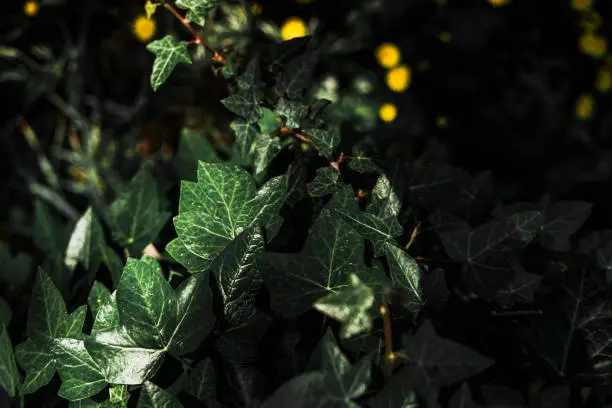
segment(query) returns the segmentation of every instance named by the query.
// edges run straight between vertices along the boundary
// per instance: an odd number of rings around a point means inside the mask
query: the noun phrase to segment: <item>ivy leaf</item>
[[[570,236],[578,230],[584,223],[591,213],[594,204],[582,201],[570,201],[552,202],[550,195],[545,195],[538,204],[538,208],[542,214],[543,218],[540,228],[540,241],[544,247],[553,251],[571,251]]]
[[[25,394],[34,392],[49,382],[57,369],[64,361],[58,361],[58,356],[55,350],[56,344],[64,339],[81,340],[85,337],[82,332],[86,311],[86,306],[81,306],[70,314],[67,313],[65,304],[60,293],[46,273],[42,269],[38,270],[32,294],[26,329],[28,339],[16,347],[16,357],[19,363],[26,371],[26,375],[21,392]],[[94,392],[95,388],[86,388],[81,391],[76,399],[86,398],[98,392],[103,386]]]
[[[158,193],[157,184],[147,167],[143,165],[128,185],[110,205],[107,215],[107,221],[112,231],[113,239],[122,246],[129,249],[130,253],[138,256],[146,246],[155,239],[170,217],[170,212],[161,210],[161,201]]]
[[[410,362],[396,374],[401,376],[406,385],[417,390],[427,401],[431,396],[432,392],[438,389],[466,379],[490,367],[494,361],[458,343],[438,336],[429,320],[425,320],[414,335],[406,337],[403,343],[404,351],[410,358]]]
[[[153,91],[155,91],[167,80],[178,63],[193,64],[187,48],[187,43],[183,41],[176,42],[171,34],[166,36],[158,40],[153,41],[146,45],[146,49],[155,55],[155,59],[153,63],[153,69],[151,74],[150,81]]]
[[[279,95],[287,97],[291,99],[298,100],[302,98],[304,90],[309,86],[315,66],[318,62],[319,54],[319,50],[307,51],[302,55],[291,60],[283,73],[279,78],[276,85]]]
[[[111,294],[109,290],[101,283],[95,280],[89,292],[88,300],[88,304],[93,316],[95,321],[98,311],[102,306],[111,302]]]
[[[173,396],[164,390],[152,383],[148,381],[144,383],[136,408],[183,408],[182,404]]]
[[[312,141],[319,149],[320,154],[326,157],[331,157],[335,148],[340,142],[340,137],[339,133],[333,130],[329,130],[317,128],[306,128],[302,129],[302,133]]]
[[[286,317],[296,316],[308,310],[316,300],[328,294],[337,292],[349,285],[349,274],[365,268],[363,259],[364,247],[363,240],[356,231],[351,228],[333,213],[332,209],[348,206],[347,201],[354,210],[358,210],[351,188],[349,185],[333,197],[322,211],[309,232],[302,252],[297,254],[267,253],[257,259],[263,272],[265,285],[270,291],[272,309]]]
[[[77,222],[71,235],[65,253],[64,264],[72,274],[80,261],[89,273],[88,276],[93,277],[97,271],[99,266],[102,262],[107,266],[115,283],[119,280],[122,266],[122,262],[118,255],[106,243],[102,226],[90,206]]]
[[[204,273],[209,267],[212,261],[201,258],[187,249],[187,248],[180,238],[176,238],[167,244],[166,248],[166,252],[176,261],[185,267],[190,274]]]
[[[259,132],[256,124],[250,123],[242,119],[235,119],[230,124],[230,128],[235,132],[235,142],[239,149],[240,155],[243,157],[247,157],[252,154],[256,138]]]
[[[10,253],[8,248],[4,243],[0,242],[0,265],[3,265],[0,269],[0,284],[5,289],[7,298],[17,297],[22,292],[24,287],[32,276],[34,263],[31,256],[22,252],[18,253],[14,256]]]
[[[327,315],[341,322],[340,338],[345,339],[361,333],[370,331],[372,327],[372,323],[371,316],[367,313],[374,303],[375,298],[373,290],[362,282],[356,274],[350,274],[350,286],[338,292],[329,294],[317,300],[314,304],[314,308]]]
[[[538,211],[522,211],[491,221],[472,230],[466,222],[452,229],[439,231],[443,245],[450,257],[455,260],[464,262],[463,279],[472,291],[485,299],[492,299],[496,296],[495,291],[502,288],[512,277],[512,255],[521,249],[535,238],[541,224],[542,217]]]
[[[342,188],[342,183],[338,172],[330,166],[317,169],[315,178],[311,182],[307,184],[309,195],[313,197],[321,197],[330,194],[334,194]]]
[[[175,227],[181,241],[189,251],[208,262],[212,261],[231,242],[244,230],[255,224],[264,225],[276,215],[285,198],[285,190],[284,175],[269,180],[258,192],[252,178],[246,171],[238,166],[200,162],[198,168],[198,183],[183,181],[181,185],[179,215],[174,218]]]
[[[345,220],[345,221],[365,238],[371,241],[374,247],[374,256],[380,256],[384,253],[386,244],[394,242],[394,238],[402,234],[403,230],[396,217],[389,217],[382,219],[370,213],[361,211],[355,212],[349,212],[341,210],[335,210],[334,212]]]
[[[222,99],[221,102],[230,111],[244,118],[247,123],[255,123],[263,116],[263,108],[260,103],[260,102],[263,97],[263,93],[257,88],[250,88],[246,89],[240,90],[226,98]]]
[[[408,387],[400,376],[393,375],[383,389],[375,396],[368,400],[369,406],[372,408],[420,408],[422,405],[417,393],[412,388]]]
[[[12,345],[8,331],[5,324],[0,324],[0,387],[7,392],[9,396],[14,397],[17,393],[20,387],[20,376],[15,359]]]
[[[254,149],[254,160],[255,176],[261,178],[265,173],[269,165],[276,156],[281,150],[283,146],[281,141],[277,138],[272,138],[265,134],[259,133],[256,138]]]
[[[213,264],[211,268],[217,279],[223,301],[225,316],[225,320],[233,321],[233,315],[238,307],[237,303],[246,295],[253,295],[257,290],[261,284],[261,275],[255,261],[257,255],[263,252],[264,248],[264,239],[259,227],[256,225],[244,231],[231,243],[222,251]]]
[[[273,321],[270,316],[255,308],[255,298],[243,296],[240,300],[242,301],[234,307],[229,325],[223,332],[219,338],[215,346],[222,358],[231,363],[241,365],[251,364],[258,360],[259,352],[259,343],[262,338]]]
[[[260,70],[259,61],[258,57],[253,57],[249,62],[245,68],[243,72],[238,78],[237,83],[239,88],[242,89],[258,88],[262,86],[260,79]]]
[[[198,160],[214,163],[217,163],[221,161],[215,150],[201,132],[195,131],[188,128],[183,128],[181,132],[180,140],[177,153],[173,160],[179,176],[181,180],[187,180],[192,181],[196,173]]]
[[[269,135],[275,133],[280,129],[281,123],[280,118],[277,117],[276,113],[269,109],[270,108],[263,107],[263,115],[261,119],[257,123],[262,133]]]
[[[324,374],[318,371],[314,371],[305,373],[293,378],[282,385],[261,405],[261,408],[284,408],[288,407],[301,408],[309,408],[322,406],[322,395],[324,392]]]
[[[322,370],[325,375],[324,381],[326,393],[330,399],[348,401],[362,396],[365,392],[370,381],[371,375],[371,356],[367,355],[353,366],[342,352],[331,334],[322,338]],[[353,406],[351,403],[346,405]]]
[[[99,368],[87,351],[84,345],[84,341],[70,338],[58,339],[54,344],[53,351],[58,361],[57,368],[62,382],[58,394],[62,398],[73,401],[79,400],[96,394],[106,387],[107,383]]]
[[[403,297],[404,301],[404,306],[411,312],[416,315],[425,303],[423,298],[422,279],[421,269],[413,258],[401,248],[387,242],[386,247],[386,256],[389,264],[391,281],[394,287],[403,289],[405,296]]]
[[[275,113],[279,116],[285,118],[285,127],[293,129],[299,128],[302,120],[306,117],[308,108],[307,106],[300,102],[281,97],[278,102],[275,108]]]
[[[391,217],[398,217],[400,214],[402,206],[401,194],[397,193],[393,182],[395,178],[391,179],[386,175],[381,175],[378,179],[370,195],[371,198],[367,206],[366,211],[380,218],[385,219]],[[396,172],[393,174],[397,177],[401,168],[400,166],[395,166],[394,171]]]
[[[477,408],[480,406],[474,402],[470,388],[468,382],[463,382],[459,390],[454,394],[449,402],[449,408]]]
[[[217,386],[216,372],[211,359],[207,357],[196,365],[189,373],[185,392],[193,396],[202,402],[208,403],[210,401],[215,401],[217,392],[216,390]]]
[[[510,306],[515,302],[522,303],[533,303],[535,292],[538,288],[543,277],[539,275],[528,273],[520,263],[516,262],[513,268],[513,276],[512,280],[508,282],[501,288],[497,290],[496,300],[503,304],[503,305]]]
[[[109,388],[109,401],[111,405],[118,406],[122,408],[127,408],[127,406],[130,396],[127,386],[123,385],[114,385]]]
[[[42,200],[36,199],[34,209],[34,217],[33,240],[35,245],[44,252],[47,257],[52,258],[58,258],[63,254],[65,247],[65,238],[64,229],[60,221],[55,218],[49,210],[48,206]]]

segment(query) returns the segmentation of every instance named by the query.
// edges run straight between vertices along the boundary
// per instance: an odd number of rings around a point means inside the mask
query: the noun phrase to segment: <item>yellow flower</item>
[[[595,106],[595,102],[593,98],[590,94],[581,94],[576,102],[576,116],[580,119],[584,120],[592,117]]]
[[[281,37],[286,41],[296,38],[303,37],[309,34],[306,25],[302,19],[295,17],[290,17],[284,22],[280,30]]]
[[[400,65],[387,72],[386,81],[387,85],[392,91],[397,92],[404,92],[410,86],[411,78],[411,73],[410,68],[406,65]]]
[[[439,38],[441,42],[447,43],[451,41],[452,37],[451,33],[447,32],[442,32],[441,34],[440,32]]]
[[[142,42],[149,42],[154,35],[156,31],[156,24],[155,20],[147,18],[145,15],[140,15],[134,20],[132,28],[133,33],[138,40]]]
[[[612,70],[608,67],[602,67],[598,69],[595,84],[596,89],[600,92],[604,93],[609,92],[612,87]]]
[[[584,53],[590,56],[595,57],[602,57],[606,53],[607,47],[607,43],[605,39],[599,35],[587,32],[582,35],[579,40],[579,49]]]
[[[446,116],[439,116],[437,117],[436,118],[436,123],[438,127],[442,128],[446,128],[448,125],[448,120]]]
[[[385,68],[393,68],[400,62],[401,58],[401,54],[399,48],[395,44],[389,43],[383,43],[378,46],[375,50],[375,56],[378,64]]]
[[[388,123],[394,121],[397,116],[397,108],[394,104],[390,103],[385,103],[379,107],[379,116],[383,121]]]
[[[509,0],[488,0],[488,1],[492,6],[496,7],[500,7],[505,5],[509,3]]]
[[[39,11],[39,3],[36,1],[27,1],[24,5],[24,14],[27,16],[32,17],[37,15]]]
[[[572,8],[576,10],[585,10],[591,7],[592,5],[592,0],[572,0]]]
[[[601,25],[602,19],[600,15],[596,10],[589,9],[582,12],[581,20],[580,21],[581,27],[588,31],[594,31],[598,29]]]
[[[259,16],[262,12],[263,8],[260,3],[254,2],[251,5],[251,11],[254,16]]]

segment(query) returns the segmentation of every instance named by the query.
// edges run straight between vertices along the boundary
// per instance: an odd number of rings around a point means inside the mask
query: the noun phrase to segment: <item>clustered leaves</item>
[[[66,230],[42,202],[35,203],[35,243],[47,260],[35,273],[24,337],[9,335],[12,313],[8,302],[0,296],[0,385],[11,396],[26,396],[50,385],[56,372],[61,380],[57,395],[80,407],[136,406],[141,407],[220,406],[303,407],[468,407],[501,405],[538,407],[567,406],[571,386],[610,379],[612,232],[602,231],[576,238],[592,210],[590,202],[560,200],[546,194],[538,203],[506,203],[497,198],[489,172],[474,176],[444,163],[385,158],[368,138],[344,146],[339,126],[324,115],[328,101],[317,100],[307,91],[325,46],[309,38],[269,45],[247,61],[224,59],[241,73],[225,71],[230,96],[220,102],[237,117],[229,124],[242,165],[231,163],[194,131],[183,131],[176,169],[182,178],[176,215],[167,209],[165,193],[145,163],[106,209],[89,208]],[[187,43],[168,35],[146,47],[155,54],[150,85],[156,91],[180,63],[192,63]],[[1,278],[8,301],[25,293],[33,260],[0,246]],[[486,381],[522,364],[529,370],[554,372],[525,396],[514,389]],[[178,0],[188,22],[200,25],[217,2],[202,0]],[[509,337],[521,345],[520,364],[505,360],[491,343]],[[171,217],[175,237],[160,251],[151,252]],[[470,314],[479,305],[487,315]]]

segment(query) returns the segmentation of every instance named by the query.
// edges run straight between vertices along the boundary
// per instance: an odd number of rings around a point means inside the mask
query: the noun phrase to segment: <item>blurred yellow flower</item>
[[[579,96],[576,102],[575,111],[576,109],[576,116],[580,119],[584,120],[592,117],[595,107],[595,102],[593,98],[590,94],[583,94]]]
[[[389,43],[383,43],[378,46],[375,50],[375,56],[378,64],[385,68],[393,68],[400,62],[401,58],[401,53],[399,49],[395,44]]]
[[[602,21],[600,14],[596,11],[591,9],[587,9],[580,14],[582,14],[580,22],[582,28],[583,28],[587,31],[594,31],[598,29],[601,25]]]
[[[612,70],[607,66],[598,68],[595,84],[596,89],[600,92],[603,93],[609,92],[612,87]]]
[[[309,34],[306,25],[302,19],[295,17],[290,17],[284,22],[280,30],[280,33],[283,40],[286,41],[296,38],[303,37]]]
[[[576,10],[585,10],[591,7],[592,5],[592,0],[572,0],[572,8]]]
[[[37,15],[39,11],[39,3],[36,1],[27,1],[24,5],[24,14],[27,16],[32,17]]]
[[[251,5],[251,11],[254,16],[258,16],[262,13],[263,9],[262,5],[256,2],[253,2]]]
[[[451,33],[447,32],[442,32],[441,34],[440,32],[439,38],[441,42],[447,43],[451,41],[452,37]]]
[[[149,19],[144,15],[140,15],[133,21],[132,29],[133,33],[138,40],[142,42],[149,42],[154,35],[156,31],[156,23],[154,19]]]
[[[446,116],[440,116],[436,117],[436,125],[441,128],[446,128],[448,125],[448,120]]]
[[[509,3],[509,0],[488,0],[488,1],[492,6],[496,7],[500,7],[505,5]]]
[[[411,80],[411,73],[410,68],[406,65],[400,65],[387,72],[386,78],[386,84],[392,91],[397,92],[404,92],[410,86]]]
[[[388,123],[394,121],[397,116],[397,108],[394,104],[390,103],[385,103],[379,107],[379,116],[381,120]]]
[[[607,48],[607,44],[606,39],[596,34],[587,32],[582,34],[579,40],[579,49],[584,53],[590,56],[595,57],[602,57],[606,52]]]

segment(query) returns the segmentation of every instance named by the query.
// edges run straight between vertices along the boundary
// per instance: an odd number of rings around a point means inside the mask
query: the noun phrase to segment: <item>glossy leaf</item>
[[[375,256],[379,256],[383,254],[385,250],[385,245],[389,243],[394,242],[394,238],[402,234],[403,230],[396,217],[389,217],[382,219],[373,214],[366,212],[350,212],[339,210],[333,211],[339,216],[341,216],[345,221],[365,238],[369,240],[373,243]]]
[[[96,394],[106,387],[107,383],[102,373],[85,348],[83,340],[65,338],[57,340],[54,344],[54,351],[58,362],[57,367],[62,383],[57,395],[63,398],[74,401]]]
[[[244,120],[245,119],[236,119],[230,123],[230,128],[235,132],[235,142],[238,147],[241,156],[247,157],[253,153],[255,146],[255,141],[259,132],[257,125]]]
[[[174,397],[166,391],[148,381],[143,386],[136,408],[182,408],[182,404]]]
[[[317,169],[315,178],[307,185],[309,194],[314,197],[319,197],[331,194],[335,194],[338,190],[342,188],[342,183],[338,172],[330,166]]]
[[[330,293],[335,293],[349,285],[349,274],[363,270],[363,240],[359,234],[333,213],[332,209],[351,206],[356,212],[357,210],[351,187],[347,187],[335,195],[321,212],[311,229],[301,252],[297,254],[267,253],[259,258],[260,266],[264,274],[264,282],[270,292],[272,309],[286,317],[296,316],[308,310],[316,300]]]
[[[338,132],[334,130],[330,130],[314,128],[306,128],[302,129],[302,133],[313,142],[314,145],[318,147],[320,154],[326,157],[332,157],[333,152],[336,147],[340,142],[340,136]]]
[[[416,315],[425,302],[423,298],[422,279],[422,274],[421,269],[414,259],[404,250],[392,244],[386,243],[386,255],[389,265],[391,281],[394,287],[403,289],[404,293],[403,302],[404,306],[411,312]]]
[[[249,88],[247,89],[240,90],[226,98],[221,100],[221,102],[227,109],[243,118],[246,122],[255,124],[263,115],[263,109],[260,103],[263,97],[263,93],[257,88]]]

